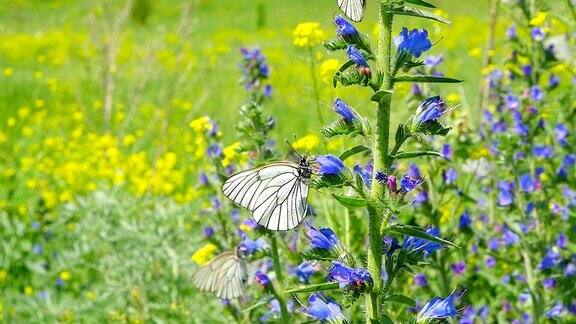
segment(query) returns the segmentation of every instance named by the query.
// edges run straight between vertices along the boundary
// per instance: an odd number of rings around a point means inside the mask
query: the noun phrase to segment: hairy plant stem
[[[273,264],[274,271],[276,276],[276,286],[274,289],[278,301],[280,306],[281,315],[280,322],[283,323],[289,323],[289,314],[286,302],[286,297],[284,285],[284,279],[282,269],[278,252],[279,251],[277,242],[276,235],[270,235],[271,247],[271,256]]]
[[[382,289],[382,278],[381,274],[382,258],[382,234],[380,230],[382,225],[382,210],[378,210],[373,206],[368,207],[369,221],[369,246],[367,258],[368,262],[367,267],[374,281],[374,285],[371,293],[366,295],[366,323],[380,320],[378,298]],[[390,164],[390,159],[388,154],[389,144],[390,114],[390,109],[391,97],[390,93],[386,93],[378,102],[378,108],[376,116],[376,129],[373,146],[374,170],[383,171],[387,171]],[[377,72],[384,78],[380,89],[387,90],[391,90],[392,86],[391,63],[391,54],[392,28],[393,14],[389,12],[389,7],[381,0],[379,4],[380,28],[377,58]],[[378,201],[383,197],[384,191],[384,187],[375,179],[376,171],[373,174],[373,184],[370,195],[372,201]]]

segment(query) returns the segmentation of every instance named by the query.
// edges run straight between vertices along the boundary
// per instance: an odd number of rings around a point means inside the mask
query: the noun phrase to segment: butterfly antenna
[[[293,153],[294,153],[300,158],[304,157],[297,151],[294,148],[287,139],[284,140],[285,142]]]

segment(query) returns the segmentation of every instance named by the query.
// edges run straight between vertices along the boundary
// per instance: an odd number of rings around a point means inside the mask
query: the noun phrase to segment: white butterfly
[[[201,291],[205,291],[213,293],[219,298],[228,299],[233,299],[239,297],[244,294],[248,278],[247,266],[243,257],[236,252],[229,251],[221,253],[207,264],[199,269],[194,276],[194,283]]]
[[[338,0],[338,6],[347,17],[353,21],[358,22],[362,20],[364,15],[366,4],[366,0]]]
[[[257,223],[271,230],[287,230],[292,229],[299,225],[305,217],[307,208],[308,183],[312,173],[309,159],[302,156],[299,163],[289,162],[277,162],[235,174],[225,181],[222,187],[223,194],[240,206],[249,209]]]

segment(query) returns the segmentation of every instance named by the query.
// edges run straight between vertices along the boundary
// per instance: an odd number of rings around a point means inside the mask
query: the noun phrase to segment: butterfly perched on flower
[[[353,21],[358,22],[362,20],[364,15],[366,4],[366,0],[338,0],[338,6],[347,17]]]
[[[226,299],[233,299],[242,296],[245,292],[248,279],[247,265],[241,250],[237,248],[237,252],[231,251],[224,252],[218,255],[207,264],[199,269],[194,276],[194,284],[202,291],[210,292],[216,295],[216,297]]]
[[[270,230],[287,230],[292,229],[299,225],[306,215],[309,181],[312,174],[312,158],[301,156],[299,163],[286,161],[275,162],[259,167],[240,172],[232,176],[225,181],[222,187],[223,194],[240,206],[250,210],[255,221]]]

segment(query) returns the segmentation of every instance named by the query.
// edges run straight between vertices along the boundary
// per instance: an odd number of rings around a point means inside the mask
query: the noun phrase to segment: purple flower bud
[[[254,280],[263,287],[267,287],[270,283],[271,282],[269,277],[264,273],[260,271],[258,271],[255,273]]]
[[[353,110],[347,103],[342,100],[338,98],[337,97],[333,103],[333,105],[334,111],[340,115],[344,121],[349,122],[353,121],[356,118]]]
[[[341,15],[337,15],[334,19],[334,22],[337,28],[336,29],[336,33],[340,36],[345,40],[349,42],[353,41],[354,39],[359,37],[359,34],[355,27],[349,22]]]
[[[359,50],[353,45],[349,45],[347,48],[347,54],[350,60],[351,60],[359,67],[369,68],[369,65],[368,65],[366,60]]]
[[[416,273],[414,276],[414,283],[419,286],[422,287],[427,287],[428,285],[428,283],[426,275],[422,273]]]

